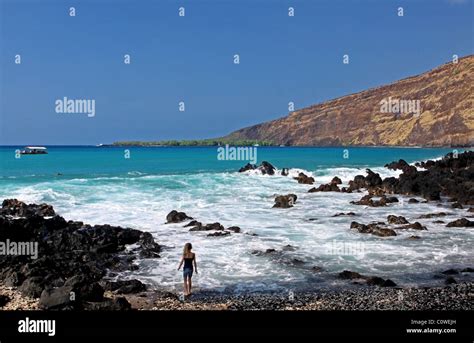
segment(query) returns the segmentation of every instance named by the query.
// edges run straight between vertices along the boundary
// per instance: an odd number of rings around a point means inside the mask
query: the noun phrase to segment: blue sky
[[[53,1],[0,0],[0,87],[0,144],[94,144],[125,140],[189,139],[218,137],[240,128],[286,115],[289,100],[299,108],[383,84],[426,71],[450,60],[453,54],[461,56],[472,54],[474,45],[474,17],[473,0],[415,0],[409,1],[375,0],[287,1],[269,0],[143,1],[137,0]],[[96,115],[90,118],[83,114],[59,114],[55,112],[55,101],[64,97],[75,99],[95,99]],[[123,64],[123,54],[131,54],[131,65]],[[343,54],[349,54],[350,62],[347,66],[341,62]],[[186,17],[178,17],[179,6],[185,6]],[[76,17],[70,17],[67,10],[73,5],[76,9]],[[233,64],[233,54],[240,54],[240,65]],[[402,5],[405,15],[398,18],[396,9]],[[185,101],[185,113],[178,110],[179,101]],[[295,17],[288,17],[289,6],[295,7]],[[21,55],[21,64],[14,64],[17,53]]]

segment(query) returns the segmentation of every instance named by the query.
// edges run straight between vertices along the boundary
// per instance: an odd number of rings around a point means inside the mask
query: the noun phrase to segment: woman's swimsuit
[[[193,269],[194,254],[193,257],[189,258],[184,258],[183,276],[186,277],[192,277],[194,268]]]

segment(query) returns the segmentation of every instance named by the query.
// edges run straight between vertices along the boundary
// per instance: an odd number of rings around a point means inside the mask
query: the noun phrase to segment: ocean
[[[273,291],[285,289],[346,287],[348,283],[334,277],[338,272],[346,270],[388,278],[403,286],[443,284],[438,272],[451,268],[466,268],[473,261],[474,231],[464,228],[451,228],[432,222],[437,219],[415,219],[422,214],[444,211],[451,213],[441,219],[447,222],[461,217],[466,210],[452,209],[446,202],[409,204],[407,196],[398,196],[400,202],[377,208],[353,205],[349,201],[360,199],[364,193],[306,193],[310,188],[329,181],[335,176],[341,177],[344,185],[357,174],[364,174],[367,167],[384,177],[396,176],[400,173],[383,168],[384,164],[401,159],[410,163],[441,157],[453,149],[427,148],[327,148],[257,147],[257,164],[267,160],[278,169],[291,168],[289,177],[261,175],[255,172],[237,173],[238,169],[249,161],[218,160],[217,147],[164,147],[144,148],[136,147],[50,146],[48,155],[26,155],[16,158],[14,151],[23,147],[3,146],[0,150],[0,195],[2,199],[15,198],[28,203],[47,203],[53,205],[57,213],[69,220],[76,220],[91,224],[112,224],[151,232],[158,243],[164,246],[161,258],[137,260],[140,269],[117,275],[123,278],[136,278],[160,288],[173,291],[182,289],[182,274],[176,270],[184,243],[192,242],[196,253],[199,272],[193,279],[197,289],[223,291]],[[396,237],[383,238],[362,234],[350,229],[351,220],[366,223],[373,221],[385,221],[389,214],[404,215],[410,222],[417,221],[428,227],[427,231],[401,230]],[[218,222],[226,226],[239,226],[243,232],[224,237],[207,237],[208,232],[190,232],[181,224],[165,224],[167,213],[174,209],[185,212],[202,223]],[[289,209],[272,209],[275,195],[294,193],[299,197],[294,207]],[[315,185],[298,184],[293,178],[301,171],[316,178]],[[356,212],[354,217],[332,217],[339,212]],[[277,254],[260,254],[267,249],[277,249]],[[408,240],[410,235],[419,235],[421,240]]]

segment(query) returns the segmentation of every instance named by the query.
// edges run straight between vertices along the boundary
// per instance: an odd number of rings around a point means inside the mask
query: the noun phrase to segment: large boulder
[[[288,208],[293,207],[297,199],[297,196],[294,194],[289,194],[287,195],[279,195],[275,197],[275,203],[273,207],[276,208]]]
[[[450,222],[445,226],[449,227],[474,227],[474,221],[471,221],[465,218],[461,218],[454,221]]]
[[[322,184],[316,188],[317,187],[314,187],[308,190],[309,193],[318,192],[339,192],[341,191],[337,185],[336,183],[332,183],[328,184]]]
[[[147,287],[141,281],[134,279],[130,280],[112,281],[107,281],[103,283],[103,286],[106,291],[112,291],[119,294],[126,294],[139,293],[145,291]]]
[[[305,174],[301,172],[298,175],[298,177],[293,178],[299,182],[297,183],[304,184],[313,184],[315,181],[313,177],[310,177]]]
[[[67,287],[52,288],[44,289],[42,293],[39,301],[39,305],[42,309],[49,310],[69,310],[78,309],[80,304],[75,298],[75,293],[72,286],[65,286]]]
[[[5,199],[2,204],[2,209],[0,210],[0,214],[13,216],[18,217],[38,216],[42,217],[49,216],[54,216],[55,212],[52,206],[47,204],[28,204],[28,205],[23,202],[16,199]]]
[[[274,175],[275,173],[275,169],[276,169],[273,165],[266,161],[264,161],[259,165],[261,166],[257,166],[254,164],[247,163],[245,166],[239,169],[239,172],[245,172],[251,170],[258,170],[264,175]]]
[[[142,258],[157,257],[161,248],[150,233],[132,229],[108,225],[89,225],[76,221],[68,221],[56,214],[50,205],[27,205],[16,200],[6,200],[0,210],[0,240],[31,242],[37,243],[36,253],[19,255],[0,255],[0,282],[8,286],[17,287],[24,295],[34,298],[40,298],[39,305],[45,309],[82,309],[86,302],[101,303],[105,292],[98,282],[108,273],[130,271],[137,269],[134,261],[138,256]],[[127,245],[134,245],[130,251],[125,251]]]
[[[387,220],[389,224],[407,224],[409,223],[407,219],[406,221],[406,218],[402,216],[390,215],[388,215]]]
[[[172,210],[166,217],[167,223],[178,223],[187,220],[193,219],[193,218],[186,215],[187,214],[183,212],[179,212],[175,210]]]
[[[384,228],[380,226],[376,223],[372,223],[367,225],[363,224],[354,221],[350,224],[351,229],[355,229],[360,233],[368,233],[377,236],[381,237],[385,237],[396,236],[396,232],[392,229],[388,228]]]

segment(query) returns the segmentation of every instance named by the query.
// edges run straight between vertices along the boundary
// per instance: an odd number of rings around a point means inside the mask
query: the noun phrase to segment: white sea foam
[[[356,175],[365,175],[365,168],[334,168],[314,171],[290,169],[290,176],[262,176],[255,173],[227,173],[176,175],[150,175],[124,178],[58,179],[29,186],[9,186],[0,190],[2,198],[16,198],[31,203],[47,202],[53,205],[58,213],[68,219],[79,220],[92,224],[109,224],[130,227],[151,232],[159,243],[165,246],[160,259],[138,261],[141,267],[138,271],[124,273],[124,277],[137,277],[147,282],[173,289],[181,289],[181,275],[176,269],[184,242],[193,242],[197,255],[201,273],[194,278],[195,285],[201,288],[223,289],[227,287],[272,289],[285,282],[314,284],[315,273],[310,270],[313,266],[323,267],[326,271],[323,275],[336,273],[345,269],[357,271],[365,274],[389,277],[401,285],[415,282],[411,275],[419,273],[428,274],[456,265],[465,266],[473,260],[474,234],[472,230],[446,228],[444,224],[435,224],[433,219],[416,219],[422,214],[443,211],[453,214],[441,219],[447,222],[459,218],[465,210],[439,208],[436,204],[408,204],[408,197],[398,197],[401,201],[387,207],[371,208],[349,204],[350,200],[358,200],[365,193],[306,193],[312,186],[299,184],[291,178],[302,172],[316,178],[316,184],[327,183],[336,175],[346,183]],[[361,234],[349,228],[352,220],[363,223],[385,220],[388,214],[404,215],[410,222],[419,221],[428,227],[428,231],[402,230],[397,237],[383,238]],[[220,222],[226,227],[234,225],[240,226],[244,233],[223,237],[207,237],[207,232],[190,232],[180,224],[164,224],[166,216],[173,209],[181,211],[204,223]],[[272,209],[275,194],[297,193],[298,199],[294,207],[289,209]],[[281,249],[288,244],[296,247],[295,251],[284,252],[278,262],[270,256],[254,256],[252,250],[264,251],[269,248]],[[401,172],[380,168],[373,168],[373,172],[379,172],[382,177],[396,176]],[[333,217],[337,212],[356,212],[356,217]],[[305,261],[303,266],[289,264],[294,258]],[[407,240],[410,235],[422,236],[420,241]],[[338,248],[341,244],[351,253],[343,253]]]

